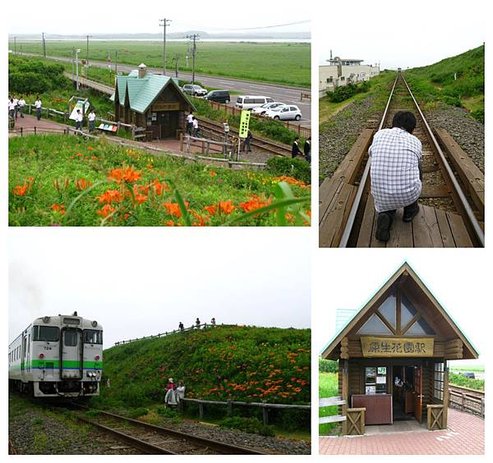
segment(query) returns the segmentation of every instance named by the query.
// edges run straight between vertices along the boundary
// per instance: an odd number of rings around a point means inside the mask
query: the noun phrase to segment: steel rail
[[[467,217],[477,239],[483,248],[485,246],[484,237],[484,233],[467,199],[450,166],[432,131],[405,79],[402,77],[403,81],[411,96],[418,112],[421,117],[429,137],[433,144],[440,158],[442,165],[445,170],[457,196],[460,202],[460,206],[464,211]]]
[[[171,429],[158,426],[147,423],[134,419],[126,417],[109,412],[98,410],[99,414],[134,424],[143,428],[146,428],[161,434],[171,435],[176,438],[193,442],[199,445],[205,446],[209,448],[218,450],[219,453],[224,454],[254,454],[261,455],[266,454],[256,450],[244,447],[241,447],[201,437],[196,436]]]
[[[361,201],[363,194],[369,175],[371,159],[369,158],[367,162],[351,208],[345,228],[339,244],[340,249],[346,247],[350,236]],[[382,117],[378,129],[381,130],[385,121],[399,76],[398,74],[395,79]]]
[[[137,438],[104,425],[88,419],[83,417],[78,417],[79,420],[83,422],[99,428],[110,434],[111,434],[124,441],[129,443],[133,446],[143,451],[148,454],[167,454],[176,455],[176,453]]]
[[[459,205],[466,215],[476,238],[483,248],[484,246],[484,233],[465,195],[452,170],[430,127],[413,94],[409,86],[403,76],[399,73],[394,82],[389,98],[379,125],[378,130],[383,128],[398,79],[402,79],[424,124],[427,134],[439,156],[442,165],[451,183],[459,201]],[[350,236],[368,178],[370,169],[371,159],[369,158],[367,162],[354,200],[351,209],[339,246],[340,247],[346,247]]]

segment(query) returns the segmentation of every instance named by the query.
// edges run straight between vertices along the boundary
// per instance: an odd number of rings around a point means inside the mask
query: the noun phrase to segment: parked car
[[[274,102],[272,98],[264,96],[257,96],[241,95],[237,97],[236,104],[234,105],[240,109],[251,109],[255,107],[261,106],[267,103]]]
[[[273,119],[288,120],[301,120],[302,114],[298,106],[294,105],[281,105],[266,111],[265,116],[269,117]]]
[[[230,102],[230,95],[229,91],[225,90],[213,90],[206,94],[204,98],[208,100],[226,104]]]
[[[463,376],[470,379],[475,379],[475,375],[474,372],[465,372],[464,371]]]
[[[251,112],[254,114],[259,115],[265,115],[265,113],[268,109],[272,109],[281,105],[285,104],[281,102],[270,102],[272,103],[267,103],[261,106],[259,106],[252,108]]]
[[[208,93],[207,89],[204,88],[199,85],[193,84],[184,84],[182,88],[183,92],[190,94],[194,96],[203,96],[207,94]]]

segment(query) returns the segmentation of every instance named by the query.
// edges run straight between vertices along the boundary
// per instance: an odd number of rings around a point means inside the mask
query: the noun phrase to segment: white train
[[[82,397],[99,395],[99,386],[102,374],[103,350],[103,333],[102,326],[96,321],[79,317],[76,312],[72,315],[45,316],[34,320],[9,346],[9,387],[30,393],[35,397]]]

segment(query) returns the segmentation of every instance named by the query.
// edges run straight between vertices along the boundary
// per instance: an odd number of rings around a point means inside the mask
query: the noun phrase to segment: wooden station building
[[[429,429],[442,429],[447,427],[447,414],[449,398],[448,387],[448,361],[459,359],[477,359],[478,353],[439,303],[406,262],[399,269],[371,299],[347,324],[322,352],[322,358],[338,360],[339,364],[338,386],[342,404],[342,415],[350,417],[351,410],[363,410],[363,417],[357,417],[367,425],[376,424],[391,424],[399,420],[414,419],[420,422],[427,421]]]
[[[166,76],[148,73],[145,65],[141,64],[138,70],[134,70],[125,76],[117,76],[115,88],[115,92],[111,98],[115,105],[115,121],[131,124],[145,129],[148,139],[154,139],[177,138],[179,133],[185,126],[185,120],[186,114],[195,108],[182,91],[174,79]]]

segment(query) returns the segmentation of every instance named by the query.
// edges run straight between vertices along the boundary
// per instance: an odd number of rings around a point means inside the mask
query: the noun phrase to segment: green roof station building
[[[112,96],[115,106],[115,121],[130,124],[146,129],[147,139],[153,140],[158,139],[177,138],[184,127],[186,114],[195,108],[182,91],[175,80],[171,77],[149,73],[144,63],[137,69],[124,76],[117,76],[114,96]]]

